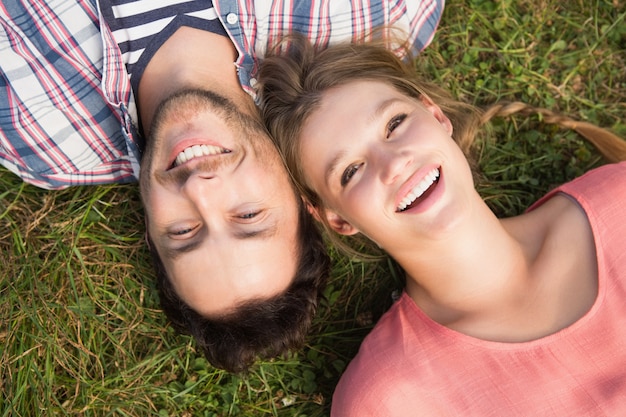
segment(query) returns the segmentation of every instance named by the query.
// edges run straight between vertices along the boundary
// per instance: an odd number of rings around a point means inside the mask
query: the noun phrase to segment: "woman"
[[[626,317],[626,215],[626,163],[608,164],[552,191],[519,217],[497,219],[476,191],[467,157],[479,123],[479,114],[467,105],[454,101],[439,89],[418,79],[414,70],[384,48],[370,45],[344,45],[317,52],[301,38],[293,38],[287,50],[267,59],[260,75],[263,116],[307,202],[327,228],[341,235],[363,234],[393,257],[406,271],[406,287],[402,296],[379,321],[342,377],[333,398],[333,416],[479,415],[623,415],[626,411],[626,334],[620,330]],[[609,134],[600,136],[595,145],[613,161],[626,159],[626,143]],[[579,131],[585,135],[590,125],[582,124]]]

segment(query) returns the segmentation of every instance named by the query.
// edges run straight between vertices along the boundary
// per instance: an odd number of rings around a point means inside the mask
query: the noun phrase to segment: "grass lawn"
[[[0,393],[0,416],[328,416],[334,385],[372,324],[389,305],[391,291],[402,286],[402,280],[387,260],[376,263],[351,262],[333,252],[336,268],[306,348],[292,356],[257,365],[244,378],[213,369],[194,349],[193,341],[170,330],[159,307],[143,237],[144,227],[137,185],[81,187],[51,193],[25,184],[6,170],[0,168]],[[449,0],[433,44],[418,59],[418,67],[460,97],[483,107],[499,100],[522,100],[609,128],[626,138],[626,2],[622,0],[599,0],[471,1]],[[575,134],[544,124],[537,118],[517,117],[492,123],[495,139],[480,148],[481,183],[477,186],[499,216],[517,214],[549,189],[603,162],[595,151]]]

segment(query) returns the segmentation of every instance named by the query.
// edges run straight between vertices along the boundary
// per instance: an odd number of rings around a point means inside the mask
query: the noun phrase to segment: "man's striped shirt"
[[[77,185],[136,181],[143,142],[136,129],[137,115],[131,80],[136,81],[135,67],[146,52],[132,46],[127,51],[120,36],[127,28],[110,28],[104,16],[107,9],[99,6],[98,0],[3,0],[0,4],[0,163],[29,183],[51,189]],[[189,6],[204,5],[204,12],[213,11],[238,51],[236,65],[242,87],[253,95],[254,73],[266,49],[284,34],[296,31],[306,34],[315,44],[323,46],[332,42],[358,39],[379,25],[393,25],[408,33],[416,51],[422,50],[432,40],[443,9],[443,0],[214,0],[212,9],[209,2],[168,0],[166,4],[181,8],[175,15],[188,15],[182,9]],[[114,1],[117,6],[137,10],[154,10],[154,5],[162,0]],[[141,25],[130,25],[134,33],[143,31]],[[145,35],[129,35],[136,41]],[[127,62],[133,75],[129,77]]]

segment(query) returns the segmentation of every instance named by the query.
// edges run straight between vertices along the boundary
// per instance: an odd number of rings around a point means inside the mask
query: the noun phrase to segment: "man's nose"
[[[181,190],[183,194],[199,208],[207,208],[206,205],[214,205],[219,199],[219,192],[223,185],[223,181],[221,177],[215,173],[195,172],[190,175],[185,182]]]

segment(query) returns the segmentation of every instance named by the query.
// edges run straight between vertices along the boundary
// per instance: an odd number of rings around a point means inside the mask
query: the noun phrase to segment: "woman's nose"
[[[388,150],[385,152],[381,152],[378,158],[381,168],[381,181],[385,184],[390,184],[396,181],[406,169],[411,160],[409,155],[399,152],[393,152]]]

